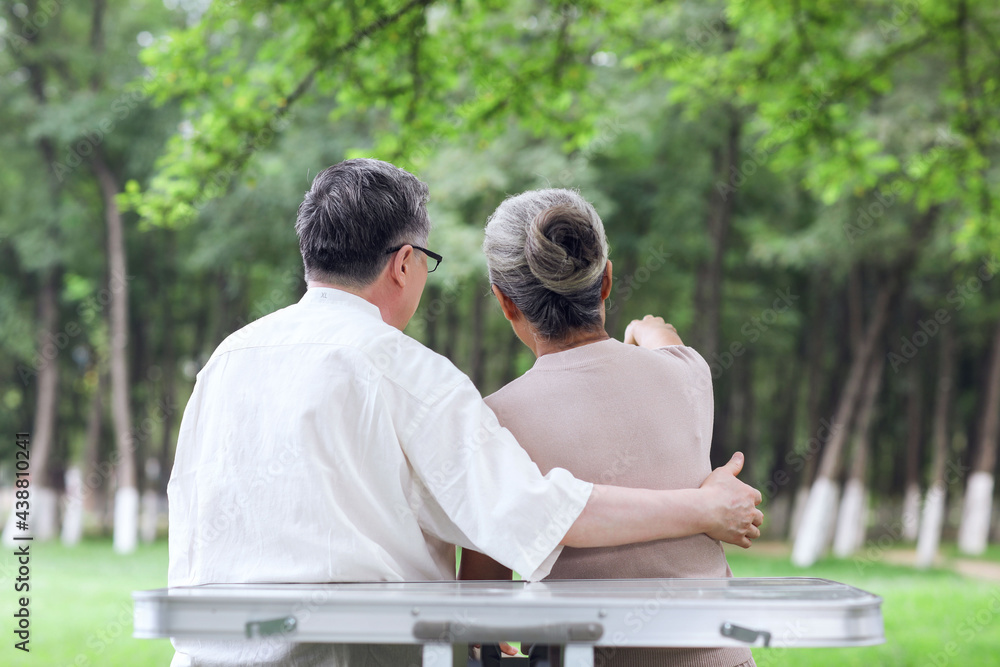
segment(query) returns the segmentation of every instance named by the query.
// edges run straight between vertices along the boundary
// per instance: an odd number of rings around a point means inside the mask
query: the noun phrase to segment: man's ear
[[[602,279],[601,294],[601,300],[604,301],[610,296],[612,283],[612,262],[608,260]]]
[[[523,316],[521,312],[511,299],[501,291],[497,285],[493,284],[491,287],[492,291],[500,306],[506,319],[512,322]]]
[[[415,252],[411,246],[405,245],[401,250],[394,253],[388,267],[388,272],[390,280],[396,285],[400,287],[405,286],[407,279],[411,277],[414,267],[413,257]]]

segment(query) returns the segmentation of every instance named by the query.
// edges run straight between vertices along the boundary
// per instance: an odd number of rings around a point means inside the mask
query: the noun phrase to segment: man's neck
[[[367,293],[371,291],[371,286],[367,286],[360,288],[331,283],[323,282],[315,280],[307,280],[307,289],[318,288],[326,288],[335,289],[353,294],[371,302],[370,295]]]
[[[362,287],[357,287],[312,280],[307,280],[307,288],[329,288],[346,292],[364,299],[378,308],[383,321],[402,330],[394,321],[390,300],[387,297],[384,289],[379,280]]]

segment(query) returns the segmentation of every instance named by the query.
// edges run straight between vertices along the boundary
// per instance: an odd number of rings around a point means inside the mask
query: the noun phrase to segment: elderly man
[[[745,547],[758,535],[760,494],[736,479],[742,457],[713,472],[700,489],[661,491],[594,485],[557,468],[544,476],[486,406],[471,381],[450,362],[401,332],[417,308],[428,275],[441,259],[428,249],[427,187],[408,172],[376,160],[348,160],[319,173],[300,207],[296,226],[309,290],[298,303],[267,316],[228,336],[202,370],[184,414],[170,483],[169,584],[454,579],[454,544],[479,551],[531,579],[544,578],[564,546],[608,546],[703,533]],[[419,653],[411,647],[328,646],[269,642],[237,644],[176,640],[174,665],[419,665]]]

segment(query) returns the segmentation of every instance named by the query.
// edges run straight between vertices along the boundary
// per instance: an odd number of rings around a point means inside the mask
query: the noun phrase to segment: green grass
[[[33,544],[31,548],[31,638],[29,655],[13,649],[13,617],[16,601],[6,568],[14,561],[8,549],[0,560],[0,569],[4,570],[5,589],[0,595],[0,618],[7,619],[0,627],[7,643],[0,648],[0,665],[135,667],[169,664],[173,649],[167,640],[137,640],[131,638],[131,591],[165,586],[167,553],[165,541],[142,547],[132,557],[115,556],[108,541],[89,541],[72,550],[57,544]],[[940,569],[920,573],[910,568],[862,561],[826,560],[805,571],[792,567],[786,558],[733,550],[727,553],[733,570],[738,576],[815,576],[841,581],[883,596],[887,643],[881,646],[855,649],[754,649],[754,655],[759,667],[778,665],[991,665],[1000,663],[1000,585],[969,579]]]
[[[167,550],[166,541],[140,546],[135,554],[125,557],[113,553],[110,541],[85,541],[73,550],[54,543],[31,543],[30,580],[30,651],[26,654],[13,647],[13,615],[18,601],[5,576],[0,600],[0,634],[5,640],[0,649],[0,665],[30,665],[34,667],[168,666],[174,651],[168,640],[138,640],[132,638],[131,590],[157,588],[166,586]],[[4,571],[15,560],[5,548],[0,567]]]
[[[836,580],[882,596],[886,643],[875,647],[835,649],[753,649],[755,660],[760,667],[775,665],[846,666],[890,665],[894,667],[925,665],[1000,665],[1000,585],[964,577],[947,570],[917,571],[911,568],[858,559],[852,560],[826,559],[807,569],[794,568],[786,558],[753,556],[752,551],[727,550],[727,557],[735,576],[807,576]]]
[[[940,551],[947,559],[963,559],[994,562],[1000,563],[1000,544],[988,544],[986,550],[983,554],[976,556],[970,556],[959,552],[956,544],[952,543],[942,545]]]

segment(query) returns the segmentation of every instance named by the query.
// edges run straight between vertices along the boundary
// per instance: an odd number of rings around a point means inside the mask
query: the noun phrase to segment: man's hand
[[[624,336],[624,343],[652,349],[674,345],[684,345],[673,325],[665,322],[663,318],[647,315],[641,320],[634,320],[627,326]]]
[[[759,491],[736,478],[743,466],[744,457],[742,453],[736,452],[727,464],[714,470],[701,485],[700,490],[704,491],[710,518],[710,529],[705,531],[712,538],[749,549],[752,540],[760,536],[759,528],[763,520],[763,513],[755,507],[763,500]]]

